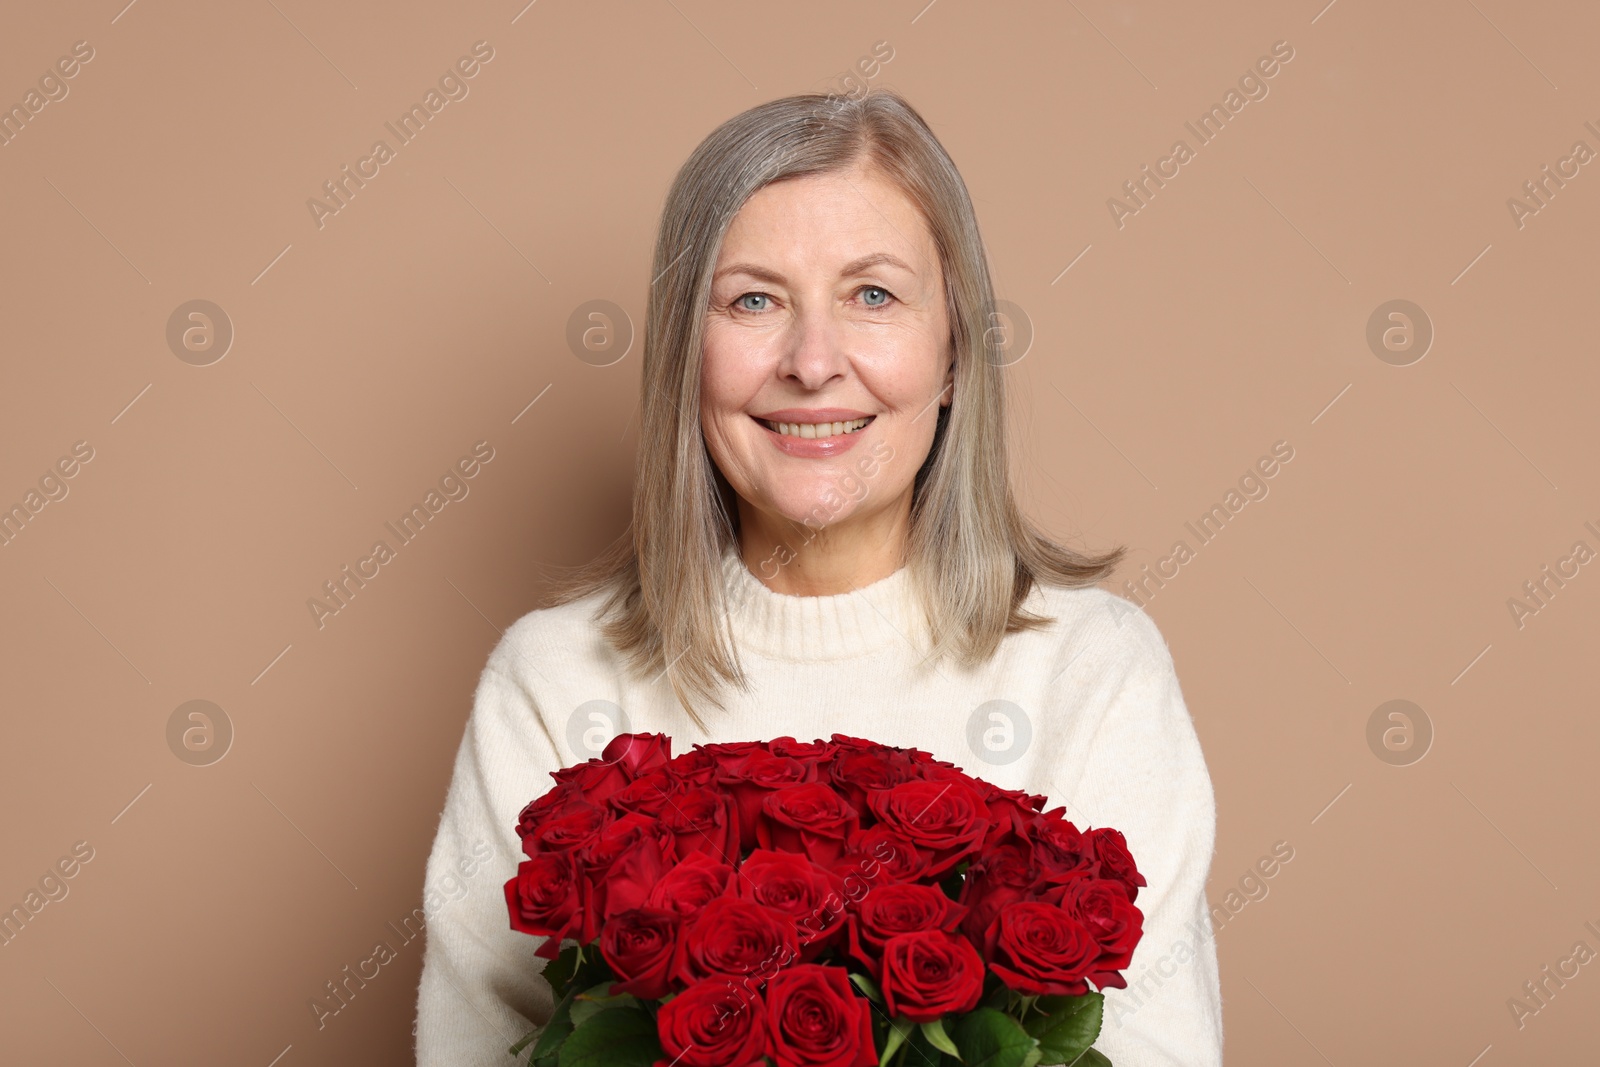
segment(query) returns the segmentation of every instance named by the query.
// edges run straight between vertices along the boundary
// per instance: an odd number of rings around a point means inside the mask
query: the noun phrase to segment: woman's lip
[[[752,416],[778,450],[788,455],[803,458],[821,458],[839,455],[854,447],[858,439],[870,429],[871,423],[853,432],[821,438],[807,438],[784,435],[770,429],[758,418]]]

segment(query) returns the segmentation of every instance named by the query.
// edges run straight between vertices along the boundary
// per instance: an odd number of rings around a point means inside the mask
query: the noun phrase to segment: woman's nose
[[[788,339],[779,371],[782,376],[794,378],[808,388],[818,388],[832,378],[843,373],[849,362],[844,324],[833,308],[814,306],[797,314],[793,319],[792,334]]]

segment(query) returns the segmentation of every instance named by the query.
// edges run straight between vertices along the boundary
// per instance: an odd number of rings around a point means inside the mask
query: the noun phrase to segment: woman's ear
[[[953,351],[940,400],[941,405],[949,407],[953,399],[953,388],[955,381],[955,357]]]

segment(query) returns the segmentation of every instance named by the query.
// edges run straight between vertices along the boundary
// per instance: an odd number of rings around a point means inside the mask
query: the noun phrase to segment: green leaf
[[[576,989],[571,989],[561,998],[546,1024],[529,1035],[510,1050],[514,1056],[531,1040],[538,1039],[529,1055],[529,1062],[534,1063],[554,1055],[561,1043],[573,1030],[570,1011],[577,993]]]
[[[579,945],[573,942],[560,950],[556,958],[548,962],[541,973],[550,984],[558,998],[565,994],[578,965]]]
[[[1088,1061],[1079,1059],[1091,1046],[1101,1031],[1104,994],[1092,991],[1081,996],[1069,997],[1041,997],[1036,1006],[1047,1014],[1033,1016],[1025,1026],[1027,1032],[1037,1038],[1044,1053],[1041,1063],[1048,1065],[1072,1064],[1076,1061],[1080,1067]]]
[[[561,950],[557,958],[549,962],[541,972],[558,998],[575,987],[581,991],[608,977],[616,978],[595,946],[591,945],[587,951],[575,942]]]
[[[870,999],[879,1004],[884,1004],[884,999],[878,987],[871,977],[864,974],[852,972],[849,977],[852,983],[858,988]]]
[[[610,1008],[639,1007],[638,998],[628,994],[610,995],[609,990],[616,979],[607,979],[577,994],[571,1009],[571,1018],[574,1026],[579,1026],[601,1011]]]
[[[1105,1056],[1091,1047],[1069,1067],[1113,1067],[1112,1062]]]
[[[1037,1050],[1039,1043],[1013,1018],[992,1008],[980,1007],[956,1020],[952,1036],[963,1060],[970,1067],[1023,1067],[1030,1062],[1029,1054]]]
[[[946,1032],[940,1019],[936,1019],[929,1022],[920,1023],[922,1033],[930,1045],[939,1050],[955,1057],[959,1060],[964,1060],[960,1052]]]
[[[665,1054],[659,1041],[655,1022],[646,1012],[633,1008],[609,1008],[601,1011],[576,1028],[560,1049],[558,1067],[650,1067]]]
[[[885,1067],[915,1026],[911,1021],[900,1016],[891,1020],[884,1051],[879,1061],[880,1067]]]

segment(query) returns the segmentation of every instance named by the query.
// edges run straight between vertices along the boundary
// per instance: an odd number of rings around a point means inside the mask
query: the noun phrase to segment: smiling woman
[[[998,786],[1063,801],[1086,827],[1118,827],[1147,881],[1137,900],[1145,941],[1158,954],[1192,929],[1205,932],[1193,961],[1162,988],[1162,1002],[1103,1032],[1095,1046],[1120,1067],[1221,1064],[1220,992],[1204,892],[1215,838],[1215,806],[1209,774],[1162,635],[1145,612],[1098,587],[1123,554],[1084,555],[1046,536],[1019,511],[1011,490],[1004,411],[1007,364],[986,347],[997,309],[975,212],[961,175],[924,120],[898,94],[876,88],[853,100],[810,93],[767,102],[728,120],[697,146],[677,174],[662,211],[648,291],[632,521],[625,535],[507,630],[483,670],[426,872],[427,886],[443,884],[471,840],[486,836],[503,856],[504,894],[474,891],[453,910],[430,909],[416,1032],[419,1065],[503,1063],[512,1042],[556,1013],[541,938],[510,929],[506,909],[518,890],[519,812],[546,774],[601,755],[611,735],[590,721],[595,706],[613,709],[613,732],[725,741],[851,734],[973,765]],[[561,907],[626,908],[587,884]],[[574,842],[575,871],[623,839]],[[630,833],[674,819],[664,808],[659,819],[635,811]],[[725,1066],[701,1048],[677,1067]]]

